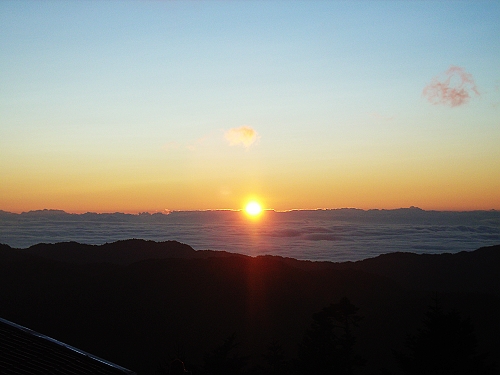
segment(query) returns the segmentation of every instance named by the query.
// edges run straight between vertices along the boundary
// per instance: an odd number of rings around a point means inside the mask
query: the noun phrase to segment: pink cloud
[[[468,102],[472,94],[480,95],[478,91],[472,75],[466,72],[463,68],[456,66],[451,66],[441,77],[434,77],[432,81],[424,88],[422,94],[431,103],[437,105],[441,104],[453,107],[460,106]]]

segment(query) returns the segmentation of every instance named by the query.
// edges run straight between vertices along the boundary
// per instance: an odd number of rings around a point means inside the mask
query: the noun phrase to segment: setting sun
[[[246,213],[251,216],[255,216],[259,215],[262,211],[262,207],[261,206],[258,202],[254,201],[252,201],[248,203],[245,208]]]

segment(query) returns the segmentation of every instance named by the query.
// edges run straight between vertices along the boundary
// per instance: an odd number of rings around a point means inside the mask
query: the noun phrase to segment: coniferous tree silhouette
[[[445,313],[436,299],[426,313],[423,323],[424,327],[418,331],[418,335],[409,335],[406,340],[407,353],[395,352],[395,357],[399,367],[405,374],[412,375],[475,375],[498,374],[495,364],[485,364],[486,356],[477,354],[477,342],[472,323],[470,318],[462,319],[459,313],[455,311]]]
[[[210,354],[205,356],[204,361],[203,373],[209,375],[233,375],[242,374],[244,369],[247,365],[248,357],[240,355],[238,351],[239,344],[236,340],[236,336],[234,333],[224,340],[223,344],[213,350]]]
[[[332,304],[321,311],[313,315],[313,322],[310,328],[306,333],[299,347],[298,369],[300,373],[307,374],[335,374],[350,375],[354,373],[355,367],[364,365],[364,360],[354,354],[354,350],[355,338],[352,331],[353,327],[357,327],[362,317],[357,314],[359,308],[352,304],[348,299],[344,297],[338,303]]]
[[[262,369],[261,373],[267,375],[288,375],[291,371],[290,367],[290,363],[286,360],[284,352],[279,342],[275,340],[270,343],[267,347],[267,350],[262,356],[266,365]]]

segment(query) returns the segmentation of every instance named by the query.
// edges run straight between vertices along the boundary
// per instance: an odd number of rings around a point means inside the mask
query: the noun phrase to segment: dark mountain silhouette
[[[445,310],[457,309],[474,324],[480,352],[488,351],[491,358],[500,358],[500,294],[498,277],[500,246],[479,249],[473,252],[444,255],[389,254],[358,262],[337,263],[301,261],[273,256],[253,257],[214,251],[196,251],[186,245],[173,241],[159,243],[140,240],[128,240],[97,246],[68,243],[36,245],[28,249],[13,249],[6,245],[0,245],[0,316],[143,374],[154,373],[160,362],[178,357],[180,351],[187,369],[203,369],[203,359],[235,334],[241,344],[239,351],[243,357],[249,356],[248,369],[260,363],[265,350],[272,342],[279,342],[283,353],[290,358],[296,356],[298,345],[313,321],[312,315],[347,296],[364,317],[356,331],[356,352],[366,360],[366,365],[356,373],[374,373],[382,368],[399,373],[391,352],[404,348],[406,334],[416,331],[431,300],[438,294]]]
[[[405,287],[417,290],[430,290],[446,292],[477,292],[493,294],[500,297],[500,279],[498,269],[500,262],[500,245],[481,248],[472,252],[463,251],[455,254],[432,254],[395,253],[381,255],[377,257],[356,262],[339,263],[338,269],[355,269],[390,278]]]
[[[107,263],[127,265],[139,261],[149,259],[178,258],[186,258],[200,256],[197,252],[189,246],[175,241],[159,242],[131,239],[133,240],[119,241],[102,245],[93,245],[81,244],[74,242],[70,242],[51,244],[39,244],[20,251],[24,253],[64,262],[81,264],[96,263]]]

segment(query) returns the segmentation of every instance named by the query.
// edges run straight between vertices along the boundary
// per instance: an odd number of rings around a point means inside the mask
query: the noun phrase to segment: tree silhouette
[[[477,341],[470,318],[462,319],[459,313],[455,311],[444,313],[437,299],[426,313],[423,323],[423,329],[419,329],[417,335],[408,335],[405,345],[409,353],[395,352],[395,357],[399,367],[406,374],[449,375],[498,374],[494,364],[486,365],[485,361],[486,355],[477,355]]]
[[[169,375],[172,371],[172,364],[180,362],[184,365],[186,365],[186,368],[190,370],[194,367],[190,360],[186,350],[185,344],[181,340],[177,339],[172,341],[169,350],[163,355],[158,363],[155,374],[158,375]],[[191,373],[189,370],[187,373]]]
[[[208,375],[234,375],[241,374],[247,364],[248,358],[240,355],[237,349],[240,345],[236,340],[236,335],[234,333],[224,340],[223,344],[213,350],[210,354],[205,356],[203,372]]]
[[[261,373],[267,375],[285,375],[290,374],[291,370],[290,367],[290,363],[286,359],[282,347],[278,341],[274,340],[267,346],[266,351],[262,356],[266,365],[262,369]]]
[[[310,328],[306,333],[301,344],[299,346],[299,353],[298,368],[301,373],[308,374],[341,374],[350,375],[354,373],[354,368],[364,364],[364,360],[354,354],[354,350],[355,338],[352,332],[353,327],[357,327],[359,322],[362,318],[357,313],[359,308],[352,304],[348,299],[344,297],[338,303],[332,304],[321,311],[313,315],[313,322]]]

